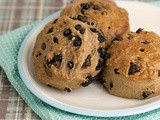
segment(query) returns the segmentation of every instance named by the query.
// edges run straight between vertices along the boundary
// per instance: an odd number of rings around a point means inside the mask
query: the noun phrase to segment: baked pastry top
[[[110,0],[74,0],[71,4],[62,10],[61,15],[62,16],[68,16],[74,20],[77,20],[83,22],[96,28],[100,30],[104,33],[106,40],[106,47],[110,47],[109,46],[112,40],[113,39],[122,35],[127,31],[129,30],[129,23],[128,14],[126,10],[117,6],[116,3]]]
[[[95,78],[95,77],[100,71],[103,66],[103,57],[102,59],[98,50],[100,48],[104,48],[105,46],[105,42],[104,44],[105,39],[103,35],[100,31],[97,30],[93,32],[93,29],[89,26],[88,25],[81,22],[75,21],[70,18],[66,16],[65,17],[61,17],[56,20],[56,21],[48,23],[40,33],[38,34],[34,48],[33,54],[33,58],[35,70],[38,79],[44,83],[48,85],[52,86],[61,90],[65,90],[70,91],[74,89],[78,88],[82,86],[86,86],[92,82]]]

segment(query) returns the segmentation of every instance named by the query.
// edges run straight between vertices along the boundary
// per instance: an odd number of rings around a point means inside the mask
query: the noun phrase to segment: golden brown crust
[[[95,76],[100,72],[102,65],[97,68],[99,61],[103,61],[98,52],[98,48],[100,47],[104,47],[105,43],[98,40],[99,34],[103,35],[99,32],[95,33],[90,30],[90,26],[87,25],[83,23],[76,21],[73,20],[67,17],[60,17],[55,24],[52,22],[48,23],[41,32],[38,36],[34,47],[33,55],[35,71],[38,78],[40,80],[44,83],[48,85],[52,86],[61,90],[66,90],[70,91],[70,90],[78,88],[82,86],[85,86],[87,81],[91,82],[90,79]]]
[[[122,37],[122,41],[114,41],[110,48],[109,48],[107,52],[110,54],[111,54],[111,58],[106,62],[106,66],[111,66],[118,70],[119,72],[120,73],[127,77],[127,79],[132,80],[140,80],[138,79],[144,80],[148,78],[149,79],[154,79],[158,77],[158,70],[160,70],[160,51],[159,47],[160,43],[160,39],[158,35],[152,32],[149,32],[145,31],[140,33],[135,33],[131,32],[126,34]],[[129,70],[132,63],[135,64],[140,67],[140,71],[133,74],[129,75]]]
[[[126,32],[127,31],[129,31],[129,25],[128,14],[126,10],[122,8],[119,8],[115,3],[115,2],[108,0],[75,0],[74,2],[67,7],[62,11],[61,16],[63,16],[65,15],[70,17],[76,20],[79,19],[78,15],[79,16],[83,17],[81,21],[85,22],[85,23],[89,24],[94,27],[101,30],[104,34],[106,38],[106,46],[107,48],[110,44],[113,38],[120,36]]]
[[[130,32],[125,34],[122,38],[118,39],[118,41],[113,41],[112,45],[110,47],[106,52],[112,56],[107,60],[106,65],[104,69],[104,73],[103,73],[105,81],[104,85],[108,91],[110,93],[117,96],[128,98],[135,98],[140,99],[145,98],[149,98],[157,95],[160,94],[160,86],[159,82],[160,78],[160,48],[159,50],[160,42],[160,37],[156,34],[153,32],[141,31],[139,28],[139,31],[135,32]]]

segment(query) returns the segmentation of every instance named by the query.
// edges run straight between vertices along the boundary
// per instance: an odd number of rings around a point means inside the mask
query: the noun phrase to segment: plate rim
[[[22,57],[23,56],[22,54],[24,49],[23,49],[26,44],[27,43],[29,39],[38,28],[43,24],[52,19],[60,14],[61,10],[57,12],[56,12],[49,16],[44,19],[41,20],[27,35],[21,45],[18,54],[18,70],[20,74],[20,76],[22,80],[31,93],[32,93],[38,98],[44,102],[54,107],[62,110],[68,112],[76,114],[89,116],[100,117],[119,117],[133,115],[143,113],[156,109],[160,107],[160,100],[154,102],[149,104],[144,105],[137,107],[127,109],[113,110],[94,110],[85,108],[81,108],[66,104],[61,102],[55,101],[52,100],[48,98],[43,94],[39,92],[39,90],[34,87],[32,83],[31,85],[25,74],[23,69],[22,62],[23,64]],[[131,4],[131,2],[134,3],[140,4],[144,4],[152,7],[159,8],[159,7],[154,6],[144,3],[132,1],[115,1],[118,3],[127,3]]]

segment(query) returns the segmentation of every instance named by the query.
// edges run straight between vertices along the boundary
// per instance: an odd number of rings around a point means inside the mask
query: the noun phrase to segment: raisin
[[[67,64],[70,69],[71,69],[75,66],[74,65],[73,61],[69,61],[68,64]]]
[[[96,67],[96,71],[100,70],[103,66],[103,61],[101,61],[100,58]]]
[[[144,28],[140,28],[135,32],[138,33],[142,32]]]
[[[100,10],[100,7],[98,5],[94,5],[93,8],[93,10]]]
[[[117,71],[120,69],[114,69],[115,74],[121,74]]]
[[[103,36],[99,33],[98,34],[98,41],[101,43],[105,41],[105,37]]]
[[[90,28],[91,31],[95,33],[97,33],[98,32],[96,28]]]
[[[90,7],[89,3],[82,3],[81,5],[82,9],[86,9],[86,10],[90,8]]]
[[[63,34],[66,38],[68,36],[72,33],[70,29],[66,29]]]
[[[83,27],[79,24],[77,24],[75,27],[76,30],[79,30]]]
[[[160,70],[158,70],[158,76],[160,76]]]
[[[82,42],[80,37],[78,36],[76,36],[74,41],[73,42],[73,46],[75,46],[76,47],[81,46]]]
[[[57,43],[58,45],[58,38],[56,37],[53,38],[54,43]]]
[[[47,44],[43,43],[41,45],[42,50],[45,50],[46,49],[46,45]]]
[[[129,70],[128,75],[130,75],[140,71],[140,66],[137,65],[131,62],[130,65],[130,66]]]
[[[84,34],[85,33],[85,29],[83,28],[79,30],[81,34]]]
[[[112,82],[108,85],[110,86],[110,91],[113,87],[113,83]]]
[[[73,91],[69,88],[65,88],[64,91],[70,92]]]
[[[82,66],[82,68],[85,68],[91,65],[91,55],[88,55],[86,59],[85,60],[85,61]]]
[[[87,17],[86,16],[78,15],[77,19],[83,22],[87,22]]]
[[[53,27],[49,29],[47,33],[48,34],[53,32],[54,28]]]

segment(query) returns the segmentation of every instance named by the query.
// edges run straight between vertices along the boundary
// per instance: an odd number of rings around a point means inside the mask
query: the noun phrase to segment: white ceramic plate
[[[92,84],[88,87],[79,89],[74,91],[70,93],[59,91],[53,88],[47,86],[38,81],[36,77],[33,69],[32,56],[32,52],[35,41],[37,35],[42,29],[46,23],[58,17],[60,12],[58,12],[53,14],[45,19],[34,28],[28,35],[25,39],[21,46],[18,57],[18,66],[21,77],[24,82],[31,92],[43,101],[57,108],[70,112],[83,115],[94,116],[109,117],[120,116],[124,116],[136,114],[149,111],[160,107],[160,96],[155,97],[147,100],[137,100],[125,99],[109,95],[106,91],[101,85],[97,84]],[[139,28],[145,28],[145,30],[149,30],[154,31],[160,34],[160,8],[148,5],[143,3],[133,2],[117,2],[118,5],[127,9],[129,13],[130,19],[131,29],[135,31]]]

